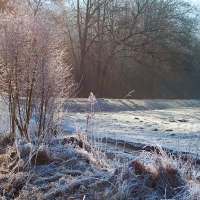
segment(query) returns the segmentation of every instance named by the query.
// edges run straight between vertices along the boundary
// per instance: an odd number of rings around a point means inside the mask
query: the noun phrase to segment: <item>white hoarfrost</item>
[[[131,143],[136,147],[143,147],[146,145],[154,145],[158,144],[171,150],[187,152],[191,152],[195,155],[200,154],[200,100],[125,100],[97,99],[96,111],[92,118],[90,128],[88,134],[92,134],[97,138],[107,138],[107,140],[114,141],[114,143],[123,144],[123,142],[126,144]],[[61,125],[61,128],[67,132],[85,131],[84,129],[88,114],[83,110],[87,110],[82,106],[84,100],[69,100],[68,103],[69,110],[74,112],[63,114],[64,121]],[[76,106],[70,106],[75,104],[76,101]],[[107,110],[103,108],[104,105],[107,109]]]

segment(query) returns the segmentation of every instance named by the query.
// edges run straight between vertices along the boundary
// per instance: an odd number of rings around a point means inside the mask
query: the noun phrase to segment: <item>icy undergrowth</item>
[[[19,138],[12,147],[9,135],[2,136],[0,144],[0,198],[4,200],[7,199],[42,199],[46,200],[61,199],[99,200],[105,199],[109,200],[154,199],[200,199],[200,188],[199,177],[196,177],[192,170],[193,160],[182,161],[181,157],[177,157],[168,154],[159,147],[150,152],[142,151],[136,159],[132,160],[125,160],[121,163],[117,157],[112,162],[107,159],[105,155],[96,148],[91,146],[85,139],[85,135],[76,134],[74,135],[59,135],[56,137],[49,137],[42,141],[36,139],[30,143],[25,143],[27,142]]]

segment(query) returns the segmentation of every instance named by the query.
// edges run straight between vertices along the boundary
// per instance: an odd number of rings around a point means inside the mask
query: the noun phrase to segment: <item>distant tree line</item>
[[[23,4],[27,6],[33,10],[35,16],[39,12],[43,13],[54,28],[60,30],[68,53],[68,60],[71,64],[76,81],[80,85],[76,92],[78,97],[88,97],[91,91],[98,97],[121,98],[200,98],[200,76],[199,72],[200,60],[200,47],[198,10],[189,3],[181,0],[22,0]],[[12,0],[0,0],[0,8],[3,12]]]
[[[132,93],[131,98],[195,98],[200,97],[198,89],[200,83],[198,70],[200,61],[199,50],[200,50],[198,30],[198,20],[196,8],[184,1],[178,0],[74,0],[54,0],[50,10],[54,12],[50,16],[59,26],[63,32],[70,56],[69,57],[72,64],[77,81],[80,82],[80,92],[79,96],[86,97],[91,90],[98,97],[124,98],[129,91],[136,90]]]

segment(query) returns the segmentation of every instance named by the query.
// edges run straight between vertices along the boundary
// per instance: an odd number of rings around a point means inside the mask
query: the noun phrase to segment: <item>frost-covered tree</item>
[[[14,12],[6,12],[0,13],[0,78],[1,90],[8,96],[8,100],[10,119],[10,130],[13,135],[18,131],[24,137],[29,141],[30,125],[31,120],[35,119],[35,129],[33,131],[39,136],[51,132],[55,118],[55,114],[59,107],[62,100],[72,95],[75,84],[74,83],[70,65],[67,62],[67,54],[61,34],[52,25],[46,18],[44,14],[39,9],[36,14],[33,9],[32,11],[25,2],[19,1],[14,1],[9,3],[14,7]]]

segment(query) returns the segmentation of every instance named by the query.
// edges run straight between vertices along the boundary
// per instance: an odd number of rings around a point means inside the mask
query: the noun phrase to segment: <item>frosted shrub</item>
[[[38,137],[51,132],[54,123],[59,117],[58,112],[61,106],[63,99],[68,97],[73,93],[74,83],[69,64],[67,64],[67,52],[60,32],[47,19],[43,13],[39,9],[36,14],[33,10],[29,9],[23,1],[16,0],[10,2],[11,6],[15,9],[11,12],[0,13],[0,19],[1,23],[0,30],[0,78],[1,90],[7,94],[8,98],[7,102],[9,106],[10,126],[10,132],[14,135],[17,129],[18,132],[29,141],[30,125],[32,119],[36,125],[34,132]]]

